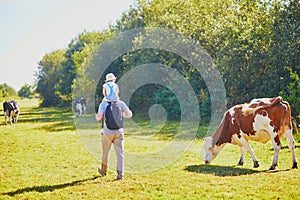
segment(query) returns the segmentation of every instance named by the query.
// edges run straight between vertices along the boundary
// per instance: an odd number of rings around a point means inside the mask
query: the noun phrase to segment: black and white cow
[[[15,123],[17,123],[18,117],[20,112],[20,108],[17,102],[12,100],[13,101],[5,101],[3,104],[4,116],[5,120],[5,124],[7,124],[7,116],[9,119],[10,124]]]
[[[73,109],[75,113],[76,118],[77,117],[82,116],[83,113],[85,116],[86,112],[86,102],[85,98],[82,97],[73,101]]]

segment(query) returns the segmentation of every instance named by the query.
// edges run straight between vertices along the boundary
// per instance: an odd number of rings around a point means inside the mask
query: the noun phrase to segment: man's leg
[[[102,134],[102,151],[103,149],[102,156],[102,161],[101,170],[98,170],[99,172],[102,176],[106,175],[107,171],[108,157],[109,151],[111,147],[113,138],[113,135],[107,134]],[[102,174],[101,172],[102,170]]]
[[[124,138],[123,134],[116,134],[115,137],[114,142],[114,146],[117,157],[117,172],[118,174],[117,179],[119,180],[123,179],[124,173]]]

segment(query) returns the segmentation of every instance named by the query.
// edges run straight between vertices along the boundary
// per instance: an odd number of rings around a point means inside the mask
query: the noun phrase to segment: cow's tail
[[[271,107],[278,104],[278,103],[283,102],[284,102],[281,96],[277,96],[279,97],[276,97],[270,100],[270,104],[265,105],[261,106],[258,107],[258,109],[262,107],[262,108],[266,108]]]
[[[287,125],[292,132],[293,130],[292,120],[291,113],[291,109],[289,103],[285,101],[282,101],[282,105],[284,106],[284,121],[283,125],[285,126]]]
[[[282,100],[281,105],[283,109],[283,119],[279,133],[279,138],[283,135],[288,131],[293,131],[293,127],[291,113],[291,109],[289,103],[285,101],[283,101]]]

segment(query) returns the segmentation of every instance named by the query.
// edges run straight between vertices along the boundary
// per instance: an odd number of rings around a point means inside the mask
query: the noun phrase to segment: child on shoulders
[[[103,85],[103,93],[104,97],[102,101],[104,102],[105,101],[110,102],[114,101],[118,101],[119,99],[119,88],[117,84],[115,83],[117,78],[113,73],[109,73],[106,75],[106,79],[104,84]]]

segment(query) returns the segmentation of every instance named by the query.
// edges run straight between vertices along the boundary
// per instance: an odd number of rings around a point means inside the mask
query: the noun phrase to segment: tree
[[[62,68],[62,64],[65,60],[65,50],[57,50],[52,52],[45,55],[39,63],[38,70],[38,71],[35,75],[37,79],[37,87],[36,91],[40,94],[43,99],[41,106],[44,107],[56,106],[62,102],[62,100],[59,96],[56,91],[55,86],[59,81],[60,74],[59,73],[60,69]]]
[[[12,87],[5,83],[1,84],[0,85],[0,97],[8,98],[9,96],[9,98],[17,96],[17,92]]]
[[[101,32],[84,32],[70,42],[65,54],[65,59],[59,70],[59,76],[52,92],[61,100],[70,101],[72,97],[72,90],[78,85],[84,87],[84,92],[94,89],[91,85],[96,84],[90,82],[88,67],[91,55],[98,51],[98,45],[117,33],[136,28],[147,27],[160,27],[174,30],[192,38],[203,47],[212,57],[222,76],[227,93],[228,100],[231,105],[248,101],[252,98],[276,96],[282,94],[287,100],[291,101],[292,108],[297,110],[297,103],[293,100],[298,98],[297,75],[299,78],[300,64],[300,36],[299,32],[300,14],[300,2],[295,0],[265,1],[256,0],[252,1],[246,0],[209,0],[205,1],[193,0],[167,0],[163,1],[157,0],[139,0],[137,5],[123,14],[116,24]],[[133,67],[148,63],[158,63],[173,67],[183,75],[191,84],[199,99],[200,109],[205,112],[204,116],[210,117],[210,109],[206,108],[210,106],[210,96],[204,82],[201,78],[201,74],[197,73],[193,66],[177,55],[157,49],[138,49],[117,57],[107,69],[120,77]],[[135,105],[142,105],[147,102],[151,104],[157,100],[167,102],[171,105],[177,100],[166,89],[156,85],[149,85],[135,93],[135,97],[131,103]],[[175,117],[179,110],[178,106],[171,106],[171,112]],[[133,42],[142,42],[141,38],[135,37]],[[101,90],[102,81],[97,90]],[[139,109],[144,113],[145,107]],[[104,77],[99,77],[101,82]],[[116,43],[116,47],[121,46]],[[154,95],[149,98],[149,94]]]
[[[59,96],[59,97],[65,101],[71,101],[72,97],[72,87],[77,76],[80,70],[82,71],[81,67],[85,67],[81,65],[88,60],[88,58],[92,53],[104,39],[104,33],[94,32],[85,32],[80,34],[77,38],[73,39],[69,45],[65,53],[65,59],[62,64],[62,66],[59,70],[59,74],[60,74],[58,82],[55,86],[56,92]]]
[[[277,17],[273,26],[274,31],[273,42],[271,45],[272,48],[270,53],[277,56],[272,56],[272,65],[274,66],[283,68],[286,73],[281,74],[281,89],[280,94],[291,104],[292,110],[292,114],[296,119],[300,114],[300,72],[300,1],[295,0],[287,1],[281,6],[278,6],[275,11]]]
[[[19,97],[30,98],[32,98],[33,93],[32,86],[28,84],[24,84],[18,92]]]

